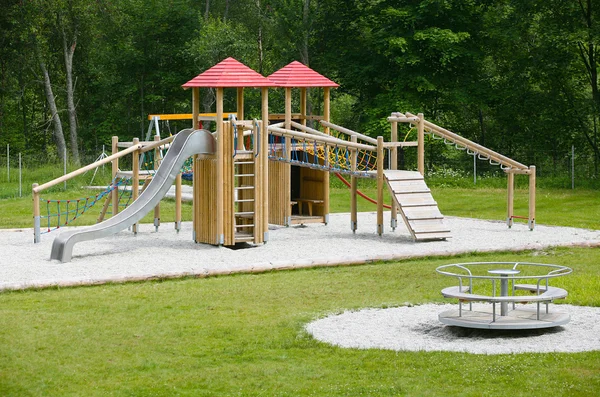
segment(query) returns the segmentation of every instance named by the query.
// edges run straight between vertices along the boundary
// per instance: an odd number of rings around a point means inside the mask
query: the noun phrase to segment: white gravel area
[[[389,230],[389,211],[385,215],[385,233],[381,237],[376,234],[376,213],[360,213],[358,219],[359,230],[354,234],[350,231],[350,214],[331,214],[329,225],[317,224],[289,227],[272,227],[268,244],[238,250],[193,243],[191,223],[184,223],[180,233],[175,232],[172,223],[164,223],[156,233],[152,224],[142,224],[137,236],[126,230],[107,238],[75,244],[72,262],[62,263],[49,259],[53,239],[58,232],[42,235],[42,243],[33,244],[33,229],[0,231],[0,290],[57,285],[77,285],[191,275],[200,276],[344,264],[357,264],[378,260],[475,252],[533,249],[569,245],[600,246],[600,231],[538,225],[530,232],[525,224],[518,224],[508,229],[504,222],[447,217],[446,221],[454,237],[446,241],[414,242],[403,224],[394,231]]]
[[[383,309],[367,309],[330,316],[307,324],[306,329],[317,340],[345,348],[370,349],[382,349],[400,351],[447,351],[480,354],[541,353],[560,352],[576,352],[600,350],[600,307],[583,307],[568,305],[550,305],[550,311],[570,313],[571,321],[566,325],[547,329],[511,331],[483,330],[446,326],[438,321],[438,313],[458,307],[450,304],[444,305],[427,304],[413,307],[408,306]]]

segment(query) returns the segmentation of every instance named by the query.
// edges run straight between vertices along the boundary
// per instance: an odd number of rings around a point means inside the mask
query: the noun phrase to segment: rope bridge
[[[360,143],[353,142],[330,136],[297,123],[293,123],[294,127],[303,129],[312,133],[289,130],[273,126],[269,126],[269,159],[274,161],[287,162],[294,165],[343,174],[353,175],[359,177],[374,178],[376,167],[376,147]],[[353,151],[357,152],[355,165],[353,168]]]

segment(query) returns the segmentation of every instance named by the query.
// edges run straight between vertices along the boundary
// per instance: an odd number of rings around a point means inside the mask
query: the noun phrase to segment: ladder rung
[[[253,177],[256,175],[252,174],[236,174],[233,176],[238,177]]]
[[[254,212],[252,211],[248,211],[246,212],[235,212],[235,216],[254,215]]]
[[[237,161],[239,162],[234,162],[235,165],[247,165],[252,164],[253,166],[254,162],[252,161]]]
[[[250,228],[254,227],[254,224],[249,224],[245,225],[235,225],[236,228]]]
[[[239,199],[234,201],[237,203],[248,202],[254,202],[254,199]]]
[[[237,190],[245,190],[254,189],[254,186],[251,186],[246,185],[242,186],[238,186],[234,188]]]

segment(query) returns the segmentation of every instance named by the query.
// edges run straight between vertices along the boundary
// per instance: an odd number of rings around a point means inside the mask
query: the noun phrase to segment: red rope
[[[368,201],[374,204],[377,204],[377,201],[368,196],[361,191],[357,189],[357,194]],[[342,176],[338,173],[334,174],[349,188],[351,187],[350,183]],[[391,209],[391,205],[383,204],[383,207],[387,209]]]

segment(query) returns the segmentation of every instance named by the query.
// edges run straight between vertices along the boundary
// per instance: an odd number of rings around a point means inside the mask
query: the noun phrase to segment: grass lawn
[[[332,313],[369,307],[388,307],[444,301],[439,292],[449,281],[435,273],[436,266],[457,261],[535,261],[573,266],[574,274],[556,280],[555,285],[569,290],[568,304],[600,306],[600,248],[561,248],[537,252],[481,254],[447,258],[430,258],[347,267],[328,268],[209,278],[0,293],[0,396],[65,396],[78,395],[159,396],[255,396],[398,396],[529,396],[533,395],[584,396],[600,395],[600,351],[580,353],[487,355],[441,352],[398,352],[336,348],[313,340],[304,330],[305,323]],[[597,192],[538,190],[538,223],[599,228],[600,208]],[[503,220],[506,192],[501,189],[471,189],[439,186],[432,191],[444,214]],[[3,227],[30,227],[30,199],[0,199]],[[339,212],[349,210],[348,190],[333,188],[332,209]],[[172,202],[165,202],[162,218],[166,223]],[[517,202],[523,202],[526,209],[525,191],[518,191]],[[361,199],[360,210],[375,210]],[[374,196],[369,185],[363,189]],[[97,213],[85,222],[92,222]]]
[[[471,255],[458,258],[440,258],[358,266],[172,281],[6,293],[0,294],[0,315],[4,324],[0,329],[0,395],[207,395],[316,395],[320,396],[391,395],[450,396],[531,396],[538,391],[558,396],[591,396],[600,393],[600,353],[480,355],[443,352],[400,352],[335,348],[315,341],[302,330],[305,323],[331,313],[366,307],[383,307],[443,301],[439,291],[448,281],[434,272],[435,267],[449,261],[542,260],[549,263],[572,264],[576,273],[555,283],[571,291],[567,303],[600,306],[599,249],[557,249],[539,253]]]

